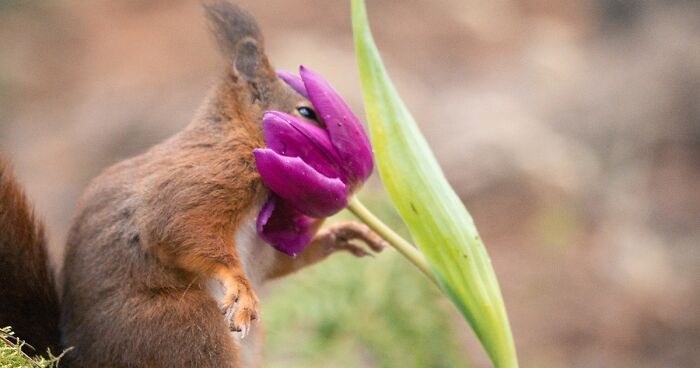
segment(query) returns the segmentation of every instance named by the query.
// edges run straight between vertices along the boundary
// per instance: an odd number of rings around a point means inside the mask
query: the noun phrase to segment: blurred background
[[[509,313],[522,367],[700,367],[700,41],[700,5],[697,1],[563,0],[367,0],[373,30],[388,69],[436,153],[448,177],[471,212],[494,262]],[[110,164],[141,152],[185,126],[206,93],[227,66],[208,35],[198,0],[143,1],[0,0],[0,151],[12,158],[17,173],[48,225],[54,258],[58,257],[78,197],[89,180]],[[267,329],[265,367],[488,367],[483,353],[457,310],[409,264],[391,250],[371,260],[338,255],[318,266],[273,284],[263,298],[263,316]],[[318,0],[239,1],[257,16],[266,36],[268,54],[276,67],[293,71],[302,62],[326,75],[362,117],[361,99],[350,30],[348,1]],[[360,195],[389,223],[402,227],[375,178]]]

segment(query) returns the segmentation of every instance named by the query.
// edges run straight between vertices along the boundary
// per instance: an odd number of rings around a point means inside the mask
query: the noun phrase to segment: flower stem
[[[357,217],[388,242],[392,246],[416,266],[434,283],[439,286],[436,279],[424,257],[415,247],[385,224],[364,206],[356,197],[352,197],[347,208]]]

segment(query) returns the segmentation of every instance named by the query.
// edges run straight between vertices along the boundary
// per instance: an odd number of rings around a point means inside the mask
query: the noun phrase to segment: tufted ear
[[[275,74],[264,52],[263,38],[256,21],[248,12],[238,6],[222,0],[206,2],[204,6],[209,25],[223,54],[232,60],[234,73],[249,82],[261,87],[265,81],[274,80]]]
[[[244,38],[239,43],[233,56],[234,60],[233,64],[234,72],[241,76],[249,82],[259,83],[261,79],[268,79],[272,70],[261,46],[257,41],[249,38]]]

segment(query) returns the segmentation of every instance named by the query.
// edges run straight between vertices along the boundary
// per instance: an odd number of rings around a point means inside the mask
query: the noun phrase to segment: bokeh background
[[[697,1],[563,0],[368,0],[368,8],[376,38],[392,77],[435,151],[447,175],[476,220],[499,277],[523,367],[700,367],[700,28],[700,5]],[[185,126],[205,94],[227,65],[208,36],[198,0],[143,1],[0,0],[0,151],[12,158],[17,172],[48,225],[54,258],[58,259],[75,204],[86,183],[108,165],[138,153]],[[263,298],[263,315],[267,328],[265,367],[485,367],[489,365],[470,331],[454,307],[399,256],[390,250],[375,258],[357,260],[343,254],[272,285]],[[325,74],[360,114],[362,109],[346,0],[240,0],[257,16],[266,36],[268,54],[276,67],[291,70],[303,63]],[[389,223],[402,227],[376,180],[361,194]]]

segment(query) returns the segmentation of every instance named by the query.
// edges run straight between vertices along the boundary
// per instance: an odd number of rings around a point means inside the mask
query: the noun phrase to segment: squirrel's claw
[[[241,338],[246,337],[250,331],[253,322],[259,319],[258,308],[258,299],[254,292],[248,287],[239,284],[237,292],[228,294],[225,301],[221,308],[229,327],[232,332],[241,332]]]
[[[342,251],[346,251],[357,257],[373,256],[373,254],[362,247],[351,242],[353,240],[359,240],[365,243],[372,252],[378,253],[388,246],[386,241],[364,224],[356,222],[344,222],[332,226],[326,230],[326,239],[330,244],[327,248],[328,252]]]

